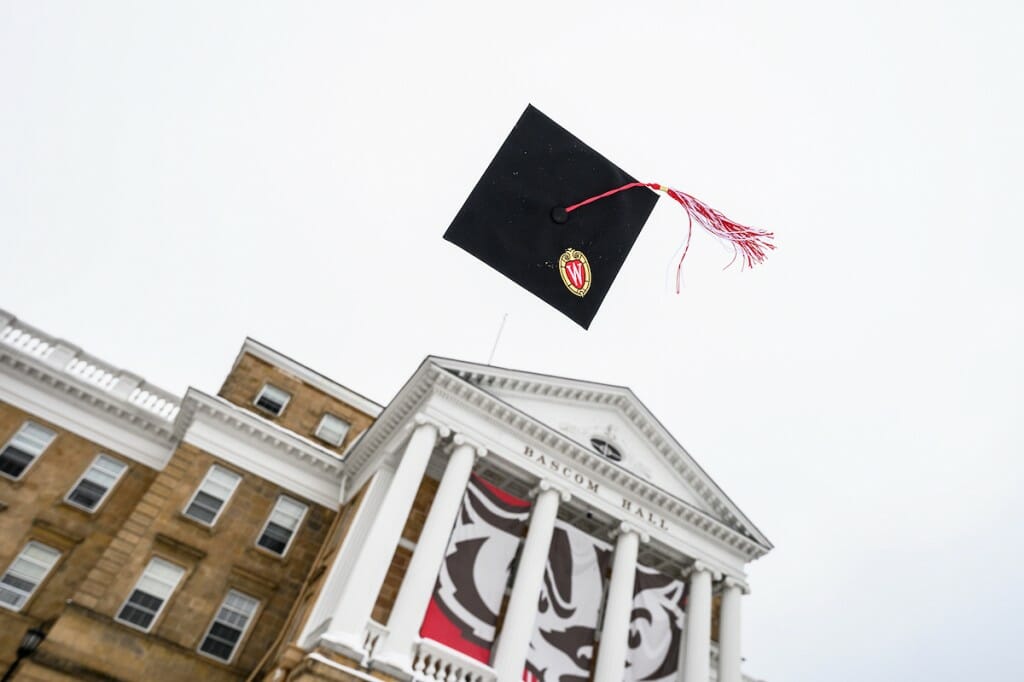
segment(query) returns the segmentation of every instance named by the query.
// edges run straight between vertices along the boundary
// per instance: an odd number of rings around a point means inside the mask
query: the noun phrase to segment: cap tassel
[[[714,236],[730,243],[734,251],[733,259],[724,267],[729,268],[738,258],[741,262],[741,267],[752,267],[765,261],[768,252],[776,247],[771,241],[774,237],[773,233],[763,230],[742,225],[733,221],[717,210],[688,194],[657,183],[633,182],[587,199],[564,209],[567,214],[579,208],[622,191],[638,187],[644,187],[665,193],[682,206],[686,212],[689,220],[687,236],[676,270],[676,292],[679,293],[681,288],[681,269],[691,241],[693,222],[695,221]]]

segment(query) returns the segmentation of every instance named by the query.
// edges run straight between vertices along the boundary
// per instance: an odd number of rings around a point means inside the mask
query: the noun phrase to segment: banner
[[[494,642],[496,624],[513,563],[525,532],[531,503],[506,493],[473,474],[468,485],[424,621],[419,635],[445,645],[485,664],[489,663],[491,648]]]
[[[684,582],[643,566],[637,566],[626,669],[623,678],[624,682],[675,682],[678,668],[684,622],[686,589]]]
[[[605,590],[605,581],[612,555],[612,546],[558,520],[555,526],[538,605],[538,611],[523,678],[524,682],[587,682],[591,676],[598,623]]]

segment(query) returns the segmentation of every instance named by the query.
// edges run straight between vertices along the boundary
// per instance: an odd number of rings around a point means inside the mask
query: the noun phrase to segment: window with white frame
[[[295,533],[306,513],[307,506],[286,496],[279,497],[257,542],[259,546],[279,555],[284,555]]]
[[[57,562],[61,554],[58,550],[43,544],[32,541],[25,546],[0,579],[0,605],[16,611],[21,609]]]
[[[217,659],[227,662],[231,660],[259,605],[259,600],[234,590],[230,590],[221,605],[199,647],[199,651]]]
[[[280,416],[291,397],[289,393],[266,382],[263,386],[254,401],[254,404],[264,410],[276,416]]]
[[[158,557],[153,557],[150,561],[138,582],[117,615],[116,620],[146,631],[150,629],[185,573],[185,569]]]
[[[117,482],[126,469],[127,465],[105,454],[100,453],[64,499],[69,503],[89,511],[95,511]]]
[[[348,422],[329,413],[325,413],[316,429],[315,434],[318,438],[333,446],[339,446],[344,440],[350,427]]]
[[[184,515],[207,525],[213,525],[223,508],[234,492],[241,479],[239,475],[221,467],[213,465],[184,511]]]
[[[18,479],[30,465],[52,442],[56,436],[56,432],[27,420],[0,452],[0,472],[12,478]]]

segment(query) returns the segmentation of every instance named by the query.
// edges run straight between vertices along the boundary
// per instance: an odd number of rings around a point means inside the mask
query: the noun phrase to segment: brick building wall
[[[57,437],[17,480],[0,475],[0,573],[6,570],[27,542],[34,540],[59,550],[61,555],[57,563],[21,609],[16,612],[0,607],[0,666],[6,667],[14,658],[18,643],[26,630],[56,618],[118,532],[123,521],[136,505],[156,476],[156,471],[11,405],[0,402],[0,447],[6,444],[24,423],[30,420],[55,432]],[[65,497],[100,452],[128,466],[116,484],[95,511],[90,512],[67,503]]]
[[[122,679],[136,679],[137,669],[159,659],[163,671],[173,670],[183,676],[198,668],[207,679],[233,679],[242,677],[257,665],[284,625],[336,512],[299,497],[265,480],[231,466],[187,443],[179,447],[127,518],[74,597],[74,603],[90,614],[74,613],[57,621],[40,651],[54,659],[74,660],[89,668]],[[184,568],[186,574],[147,634],[114,620],[148,563],[154,555]],[[223,663],[195,653],[220,604],[230,588],[260,600],[260,606],[231,663]],[[236,472],[243,478],[212,527],[195,521],[182,513],[213,463]],[[308,505],[308,512],[283,558],[254,545],[277,499],[283,493]]]
[[[286,671],[291,669],[305,655],[305,651],[294,645],[300,633],[307,623],[316,597],[320,593],[329,568],[333,563],[341,546],[348,534],[365,494],[368,482],[351,499],[339,512],[296,600],[285,627],[280,631],[273,647],[268,650],[259,668]],[[266,676],[271,678],[272,672]]]
[[[278,367],[248,353],[243,353],[220,389],[219,395],[242,408],[268,419],[297,434],[312,439],[319,444],[340,453],[363,431],[373,422],[372,417],[329,395]],[[325,413],[333,414],[349,423],[351,427],[344,441],[338,446],[332,446],[316,438],[315,431]],[[265,382],[291,394],[291,399],[278,417],[254,405],[254,401]]]

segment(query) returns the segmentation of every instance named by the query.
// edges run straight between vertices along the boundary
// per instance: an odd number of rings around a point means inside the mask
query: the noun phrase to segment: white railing
[[[65,372],[105,390],[112,391],[116,386],[119,380],[119,376],[108,369],[84,356],[80,355],[71,360],[64,369]]]
[[[442,682],[497,682],[497,678],[494,670],[476,660],[429,639],[422,639],[417,644],[413,667],[415,674],[415,680]]]
[[[23,328],[15,327],[13,317],[10,322],[4,325],[0,318],[0,342],[13,347],[26,354],[43,359],[47,358],[53,351],[53,346],[45,340]],[[5,314],[0,310],[0,317]]]
[[[362,665],[366,666],[367,662],[373,657],[379,643],[386,637],[387,633],[386,627],[372,620],[369,621],[365,630],[362,645],[362,649],[364,653],[363,658]]]
[[[88,384],[134,406],[168,421],[173,421],[179,412],[180,399],[169,392],[147,383],[141,378],[114,367],[70,344],[22,322],[12,315],[0,309],[0,344],[10,347],[23,354],[40,360],[80,382]]]
[[[179,399],[175,396],[148,384],[145,388],[138,386],[133,389],[128,398],[130,402],[170,421],[174,420],[179,410]]]

